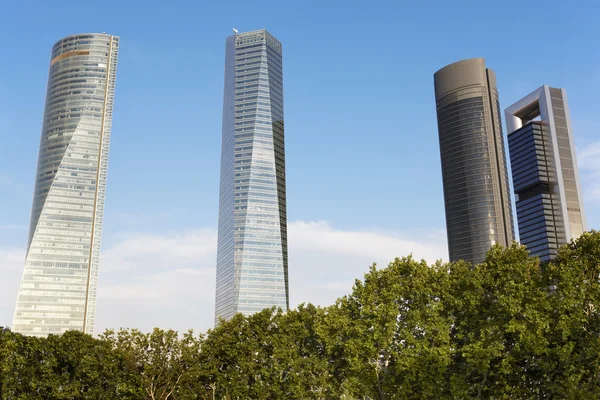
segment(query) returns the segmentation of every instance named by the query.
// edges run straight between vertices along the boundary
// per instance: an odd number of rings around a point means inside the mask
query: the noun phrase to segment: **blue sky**
[[[600,97],[599,5],[592,1],[462,1],[396,2],[320,1],[285,2],[105,1],[100,5],[88,1],[7,1],[0,16],[0,33],[4,39],[0,78],[0,265],[5,277],[0,298],[0,326],[10,324],[24,257],[51,45],[60,38],[75,33],[104,31],[121,37],[109,169],[97,323],[100,329],[123,325],[147,328],[153,326],[206,329],[212,321],[215,235],[217,219],[224,52],[225,38],[234,26],[242,32],[265,27],[283,43],[288,205],[290,228],[290,279],[292,304],[307,301],[326,304],[347,291],[373,260],[382,263],[409,252],[431,259],[446,256],[445,225],[432,73],[446,64],[465,58],[483,57],[497,75],[502,109],[543,84],[567,89],[584,190],[588,228],[600,228]]]

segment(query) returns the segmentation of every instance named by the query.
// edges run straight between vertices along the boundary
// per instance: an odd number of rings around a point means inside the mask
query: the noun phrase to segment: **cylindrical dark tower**
[[[483,261],[489,248],[496,243],[507,246],[512,243],[514,236],[510,195],[495,73],[486,67],[482,57],[460,61],[449,65],[435,73],[434,78],[442,170],[447,230],[450,261],[462,259],[474,263]]]

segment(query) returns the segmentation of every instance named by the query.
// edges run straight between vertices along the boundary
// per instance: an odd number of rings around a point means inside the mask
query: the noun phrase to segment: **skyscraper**
[[[513,181],[516,198],[517,216],[521,243],[527,246],[532,255],[540,256],[541,261],[549,261],[557,255],[558,247],[581,235],[586,228],[583,205],[566,93],[565,89],[554,88],[544,85],[520,100],[505,110]]]
[[[284,137],[282,63],[282,48],[280,42],[264,29],[232,35],[226,39],[225,81],[222,138],[217,263],[215,321],[221,317],[227,319],[239,312],[248,315],[273,306],[281,307],[285,311],[289,306]]]
[[[514,236],[510,197],[500,110],[494,71],[486,68],[482,57],[455,62],[435,72],[434,79],[447,229],[450,261],[462,259],[476,264],[483,261],[489,248],[496,243],[506,246],[511,245]]]
[[[79,330],[92,334],[94,325],[99,258],[106,184],[107,164],[111,126],[119,37],[103,34],[80,34],[67,37],[57,42],[52,49],[44,115],[41,137],[25,266],[17,300],[12,330],[23,334],[39,336],[62,333],[68,330]]]

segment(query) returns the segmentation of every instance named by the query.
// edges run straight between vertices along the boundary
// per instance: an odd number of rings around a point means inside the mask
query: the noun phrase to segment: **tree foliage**
[[[0,328],[0,399],[146,399],[150,400],[235,399],[417,399],[600,398],[600,233],[591,231],[561,249],[556,261],[542,266],[524,247],[515,244],[510,248],[492,247],[483,263],[473,266],[464,262],[428,264],[408,257],[395,260],[384,269],[373,265],[363,279],[356,281],[351,292],[327,308],[304,304],[286,313],[271,308],[247,317],[238,315],[200,336],[156,329],[148,334],[132,329],[110,330],[96,338],[75,331],[45,338],[25,337]]]

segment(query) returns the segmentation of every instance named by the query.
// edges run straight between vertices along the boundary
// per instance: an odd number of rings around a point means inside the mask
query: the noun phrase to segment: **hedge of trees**
[[[526,399],[531,398],[584,399],[600,398],[600,233],[591,231],[562,249],[556,261],[543,266],[519,244],[507,249],[492,247],[484,263],[473,267],[465,262],[428,264],[408,257],[395,260],[382,270],[373,265],[362,280],[357,280],[350,294],[323,308],[307,304],[285,313],[269,309],[249,317],[239,315],[202,335],[160,330],[145,334],[134,329],[107,332],[97,338],[74,331],[46,338],[25,337],[5,329],[0,332],[0,391],[2,399],[393,399]]]

